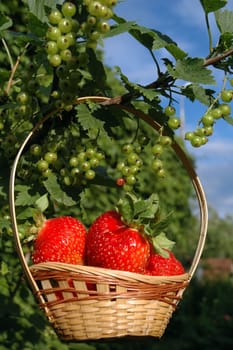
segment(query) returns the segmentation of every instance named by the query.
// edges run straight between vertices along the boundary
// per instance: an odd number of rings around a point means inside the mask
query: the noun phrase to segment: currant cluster
[[[161,128],[159,137],[158,138],[155,143],[151,145],[151,152],[153,156],[153,158],[151,166],[152,168],[159,177],[164,177],[166,176],[166,172],[161,157],[168,147],[171,146],[173,141],[172,136],[164,135],[163,132],[163,128]],[[167,126],[173,131],[179,128],[180,126],[180,120],[176,115],[176,110],[173,106],[169,105],[164,108],[164,113],[168,118],[167,122]]]
[[[108,21],[113,15],[112,9],[116,4],[118,0],[101,0],[97,1],[89,0],[84,0],[87,10],[89,14],[85,22],[82,23],[81,28],[87,38],[87,47],[94,48],[97,46],[97,43],[101,35],[109,31],[110,27]]]
[[[176,110],[173,106],[169,105],[165,107],[164,112],[165,114],[168,118],[167,125],[173,130],[175,130],[179,128],[181,124],[180,121],[180,119],[174,114],[176,114]]]
[[[115,0],[103,0],[97,1],[89,0],[85,0],[82,8],[72,2],[64,2],[60,9],[57,8],[51,11],[48,17],[49,21],[49,25],[46,36],[47,41],[46,48],[48,61],[55,70],[57,81],[54,85],[51,94],[52,100],[57,108],[62,108],[68,111],[72,109],[74,99],[79,94],[79,90],[85,85],[85,81],[91,78],[87,75],[89,59],[88,48],[95,49],[102,34],[106,33],[110,28],[108,21],[113,15],[112,8],[118,2]]]
[[[67,174],[67,169],[61,169],[61,174],[66,176],[64,178],[66,185],[77,184],[85,184],[85,180],[93,180],[96,175],[96,171],[97,167],[101,164],[101,162],[105,157],[104,153],[98,150],[96,146],[91,146],[86,148],[79,148],[79,150],[76,154],[72,155],[69,159],[69,168]]]
[[[124,159],[117,162],[116,169],[117,170],[119,175],[116,181],[117,186],[122,186],[124,190],[129,191],[133,189],[136,184],[137,180],[137,175],[141,170],[143,163],[142,157],[141,156],[142,146],[139,142],[136,142],[132,143],[127,143],[122,146],[122,153],[124,157]]]
[[[224,118],[231,115],[231,107],[229,104],[233,98],[233,90],[228,90],[224,89],[221,93],[220,100],[217,105],[213,106],[204,114],[200,120],[198,127],[195,131],[191,132],[187,132],[185,135],[185,139],[189,141],[193,147],[199,147],[206,144],[208,141],[208,137],[212,135],[214,131],[214,125],[218,119]]]
[[[13,109],[15,119],[19,121],[23,119],[30,119],[30,118],[37,107],[37,95],[40,83],[38,79],[37,72],[35,66],[33,62],[25,62],[22,58],[22,65],[25,65],[25,70],[20,77],[17,89],[15,91],[15,102],[16,102],[14,110]],[[33,95],[31,94],[33,90]]]
[[[57,67],[63,62],[67,62],[71,60],[73,56],[72,49],[75,45],[77,36],[78,22],[73,18],[76,13],[76,5],[70,2],[65,2],[62,7],[60,12],[57,8],[51,12],[48,17],[50,26],[48,28],[46,36],[47,40],[46,48],[49,62],[52,66]]]
[[[67,145],[60,141],[53,145],[49,144],[41,146],[38,144],[33,144],[30,148],[30,153],[37,159],[36,164],[36,168],[43,177],[48,177],[53,171],[57,174],[59,174],[59,179],[62,184],[67,186],[76,185],[80,186],[85,185],[87,180],[89,181],[94,179],[96,175],[96,170],[100,165],[102,160],[104,160],[105,156],[97,147],[90,145],[90,147],[82,145],[77,146],[74,151],[67,150]]]
[[[153,154],[152,168],[159,177],[164,177],[166,176],[166,172],[164,168],[163,162],[161,159],[162,154],[163,154],[167,147],[171,146],[173,141],[172,142],[172,138],[170,136],[164,135],[161,134],[158,138],[156,142],[151,148],[152,156]]]

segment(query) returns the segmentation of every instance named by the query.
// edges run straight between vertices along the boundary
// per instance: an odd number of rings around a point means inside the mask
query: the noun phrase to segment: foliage
[[[171,38],[157,30],[144,27],[113,14],[112,2],[106,1],[108,5],[103,11],[91,5],[92,1],[72,1],[76,6],[76,13],[66,15],[62,0],[23,0],[20,7],[17,0],[0,2],[0,37],[1,41],[0,62],[0,208],[0,251],[1,255],[0,278],[1,327],[0,349],[34,349],[36,343],[36,349],[117,349],[123,346],[121,342],[64,344],[60,342],[38,308],[22,276],[22,272],[14,248],[9,209],[8,187],[11,167],[21,144],[34,127],[35,132],[28,142],[18,164],[15,185],[17,219],[21,238],[27,252],[33,232],[34,218],[41,212],[48,217],[67,214],[80,217],[88,227],[98,214],[113,207],[125,192],[136,192],[140,198],[145,199],[153,193],[158,193],[162,215],[173,212],[171,223],[167,229],[167,236],[176,242],[175,251],[185,264],[194,253],[197,238],[193,233],[198,230],[193,191],[189,178],[170,146],[175,139],[184,150],[186,140],[196,147],[204,145],[211,136],[219,119],[233,125],[229,103],[232,99],[232,57],[233,47],[232,12],[224,8],[226,1],[222,0],[207,1],[201,0],[209,38],[209,53],[207,58],[190,56]],[[175,332],[182,332],[182,328],[188,327],[185,337],[175,343],[180,349],[189,348],[190,338],[192,344],[216,348],[213,340],[204,338],[206,332],[212,337],[219,328],[218,350],[222,339],[232,346],[228,332],[232,317],[224,320],[222,312],[231,305],[218,303],[220,319],[210,323],[209,314],[217,310],[206,301],[205,289],[198,285],[187,296],[164,341],[156,342],[148,340],[148,348],[153,349],[174,346]],[[145,86],[130,81],[120,68],[109,69],[104,63],[104,54],[98,44],[105,43],[103,39],[127,32],[150,52],[157,71],[156,80]],[[201,102],[206,108],[206,113],[197,122],[197,129],[185,135],[185,140],[177,138],[176,130],[181,124],[175,112],[176,95],[181,95],[193,102]],[[218,238],[217,229],[224,226],[224,239],[229,243],[231,218],[222,221],[213,214],[210,229],[211,236],[207,241],[207,255],[215,254],[233,256],[226,244]],[[213,45],[209,18],[210,12],[214,14],[219,33],[219,42]],[[216,286],[216,294],[212,295],[211,300],[220,300],[220,288],[225,288],[227,304],[232,287],[230,283],[225,286]],[[156,130],[132,112],[132,108],[147,115],[158,126]],[[84,96],[103,96],[109,99],[101,104],[86,98],[84,103],[78,103]],[[223,85],[216,87],[214,78],[216,70],[223,73]],[[138,349],[146,345],[136,342],[127,343],[128,348]],[[157,54],[162,48],[167,55],[158,61]],[[201,300],[196,308],[195,293],[200,295]],[[117,179],[125,182],[123,187],[117,185]],[[58,25],[58,16],[62,17],[62,24]],[[129,144],[134,148],[128,153]],[[58,27],[62,34],[57,37]],[[206,292],[212,293],[209,285]]]
[[[219,218],[218,214],[214,210],[210,210],[210,217],[209,222],[207,239],[206,246],[204,253],[204,257],[208,258],[212,257],[225,258],[233,258],[232,249],[231,250],[232,242],[232,220],[233,220],[232,216],[227,216],[224,218]]]

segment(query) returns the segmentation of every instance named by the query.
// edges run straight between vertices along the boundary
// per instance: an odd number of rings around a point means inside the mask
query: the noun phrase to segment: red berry
[[[62,262],[72,264],[83,264],[84,262],[85,245],[86,237],[86,229],[82,223],[78,220],[72,217],[66,216],[62,217],[59,217],[46,220],[39,231],[37,236],[34,242],[34,248],[32,258],[33,264],[50,261]]]
[[[116,181],[117,186],[121,186],[119,187],[124,186],[125,182],[125,179],[123,178],[118,178]]]
[[[86,247],[87,261],[88,265],[120,270],[122,270],[140,273],[144,273],[149,256],[150,248],[149,242],[142,236],[138,230],[129,227],[124,224],[119,213],[115,211],[108,211],[99,216],[93,223],[90,228],[87,235]]]

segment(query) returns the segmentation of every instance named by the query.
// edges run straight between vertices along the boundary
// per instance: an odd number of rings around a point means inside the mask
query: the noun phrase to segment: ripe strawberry
[[[98,217],[93,223],[88,231],[86,245],[86,252],[88,265],[120,270],[142,273],[144,272],[149,257],[150,249],[150,244],[141,234],[138,230],[127,226],[121,219],[121,215],[115,211],[107,211]]]
[[[86,229],[82,223],[78,220],[72,217],[64,216],[45,220],[41,228],[38,233],[36,238],[34,242],[34,248],[32,256],[32,260],[34,264],[42,262],[52,261],[68,263],[73,264],[83,264],[84,262],[85,247],[86,235]]]
[[[148,264],[146,268],[146,274],[156,276],[168,276],[184,274],[185,273],[184,268],[181,263],[181,262],[177,260],[172,252],[168,250],[165,250],[169,253],[169,257],[164,257],[157,253],[152,252],[149,258]]]

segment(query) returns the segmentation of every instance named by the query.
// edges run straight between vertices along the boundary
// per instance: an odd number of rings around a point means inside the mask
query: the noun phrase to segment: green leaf
[[[57,203],[62,204],[66,206],[72,206],[76,204],[76,202],[62,190],[59,184],[58,184],[56,176],[53,174],[51,174],[43,183],[48,192],[53,200],[55,200]]]
[[[105,88],[104,87],[106,84],[106,75],[104,67],[101,61],[101,60],[98,59],[93,50],[88,50],[88,55],[91,63],[89,66],[89,72],[90,70],[92,80],[94,80],[95,86],[101,90]]]
[[[13,23],[11,19],[10,18],[6,16],[1,13],[0,20],[0,32],[5,30],[11,27]]]
[[[145,88],[137,84],[130,82],[126,76],[122,73],[119,67],[115,67],[119,75],[120,73],[120,78],[124,84],[127,90],[132,93],[138,96],[142,96],[146,99],[151,102],[157,98],[158,94],[156,91],[157,90]]]
[[[42,22],[46,22],[47,21],[47,17],[45,11],[45,6],[49,8],[55,8],[57,4],[60,4],[60,6],[63,2],[63,0],[27,0],[30,12],[35,15],[38,19],[38,20]]]
[[[35,213],[37,212],[37,209],[36,209],[32,207],[30,207],[26,208],[27,209],[21,211],[17,216],[18,219],[21,220],[27,220],[25,219],[33,218]]]
[[[131,21],[125,21],[122,19],[123,20],[121,24],[120,21],[120,17],[114,16],[113,20],[114,19],[118,18],[118,24],[116,25],[111,26],[110,30],[103,36],[106,38],[107,38],[118,35],[129,32],[129,30],[133,28],[136,24],[135,22]]]
[[[212,75],[212,71],[203,66],[204,62],[204,60],[199,58],[186,58],[188,59],[178,60],[176,65],[177,66],[173,67],[170,65],[166,66],[169,72],[175,79],[179,79],[195,83],[204,84],[215,84],[215,81]]]
[[[27,206],[34,205],[34,204],[38,197],[38,194],[33,195],[30,193],[29,195],[30,187],[22,185],[18,185],[16,186],[15,187],[15,191],[18,192],[17,197],[16,195],[15,205],[18,206]]]
[[[209,106],[210,100],[210,93],[214,91],[210,90],[207,90],[205,89],[201,86],[197,84],[192,84],[194,85],[191,85],[195,99],[199,100],[199,101],[205,105]]]
[[[233,118],[230,116],[224,116],[224,119],[228,124],[233,126]]]
[[[129,224],[132,223],[134,216],[134,198],[132,194],[126,193],[125,197],[121,198],[119,201],[117,205],[117,210],[121,215],[123,219],[124,222]]]
[[[222,34],[225,33],[231,33],[232,35],[233,29],[233,11],[223,10],[225,11],[217,11],[215,14],[216,22],[218,26],[219,30]]]
[[[78,120],[84,130],[88,132],[89,137],[92,139],[96,138],[97,136],[100,132],[104,133],[104,122],[93,117],[94,108],[90,109],[86,104],[81,104],[76,107],[78,114],[77,112]],[[98,108],[98,106],[95,107]],[[92,106],[93,108],[93,103]]]
[[[165,234],[166,233],[162,232],[161,233],[152,239],[153,245],[154,248],[156,252],[160,254],[161,256],[165,257],[169,257],[169,253],[165,250],[163,249],[166,249],[170,251],[172,250],[175,244],[175,242],[168,239]]]
[[[154,219],[157,212],[159,208],[159,198],[157,194],[155,193],[153,194],[151,194],[151,195],[148,199],[144,200],[143,199],[136,202],[135,203],[134,211],[134,215],[138,217],[140,221],[144,221],[144,219]]]
[[[76,107],[77,111],[77,115],[78,121],[82,127],[87,132],[90,139],[96,139],[98,135],[98,140],[104,143],[110,143],[111,141],[109,134],[112,131],[107,127],[115,122],[108,119],[109,115],[107,110],[101,109],[101,106],[97,104],[90,101],[86,104],[81,104]]]
[[[187,53],[185,52],[174,43],[171,43],[166,45],[166,49],[176,60],[185,58],[187,55]]]
[[[203,8],[206,13],[214,12],[225,6],[227,4],[227,0],[200,0],[200,2]]]
[[[9,271],[8,266],[3,260],[1,263],[1,268],[0,272],[2,276],[6,276],[4,275],[8,274]]]
[[[28,28],[30,32],[34,34],[38,37],[44,37],[46,33],[47,29],[47,25],[41,22],[34,14],[30,13],[28,15]]]
[[[122,215],[124,222],[130,226],[134,226],[139,227],[142,225],[148,225],[148,229],[151,222],[154,222],[157,213],[159,209],[159,200],[158,195],[154,193],[146,199],[136,198],[138,197],[134,194],[126,192],[124,197],[120,198],[119,203],[118,201],[117,208],[118,212]]]
[[[120,34],[124,32],[128,32],[131,35],[145,47],[150,50],[158,50],[164,48],[176,59],[181,59],[188,55],[179,48],[173,40],[168,36],[156,30],[147,28],[148,27],[141,26],[134,22],[127,22],[122,18],[114,15],[114,19],[118,24],[118,26],[114,26],[112,29],[111,35],[115,35]]]
[[[38,209],[40,209],[41,212],[43,212],[48,208],[49,204],[48,198],[48,194],[47,193],[45,194],[36,200],[35,204]]]

